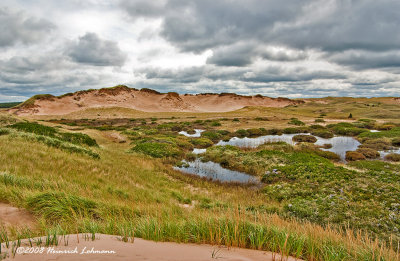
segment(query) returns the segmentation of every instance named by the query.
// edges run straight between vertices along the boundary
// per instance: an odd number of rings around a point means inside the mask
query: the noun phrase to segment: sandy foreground
[[[78,235],[68,235],[68,244],[66,247],[63,239],[60,239],[59,246],[55,247],[31,248],[23,244],[18,250],[13,259],[11,252],[6,260],[95,260],[99,261],[118,260],[136,260],[159,261],[170,261],[174,260],[179,261],[192,260],[197,261],[210,260],[248,261],[253,260],[257,261],[280,260],[297,260],[293,258],[282,258],[277,254],[269,252],[245,249],[223,247],[208,245],[186,244],[182,244],[166,242],[156,242],[135,238],[133,243],[129,242],[123,242],[116,236],[100,234],[96,234],[96,239],[93,241],[87,237],[86,241],[83,234]],[[41,253],[23,253],[34,250],[43,252]]]

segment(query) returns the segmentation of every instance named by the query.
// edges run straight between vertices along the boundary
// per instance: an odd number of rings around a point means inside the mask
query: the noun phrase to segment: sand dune
[[[147,112],[221,112],[236,110],[248,106],[283,107],[294,104],[303,103],[303,101],[284,98],[272,98],[259,95],[253,96],[244,96],[230,93],[214,94],[209,93],[192,95],[187,93],[183,95],[172,92],[164,94],[148,89],[143,89],[139,90],[125,86],[118,86],[111,88],[106,88],[95,90],[80,91],[56,97],[51,95],[37,95],[28,100],[16,108],[11,109],[10,112],[19,115],[62,115],[89,108],[110,107],[120,107],[134,109]]]
[[[79,242],[76,234],[68,236],[68,246],[65,246],[62,239],[58,247],[45,247],[42,254],[24,254],[23,251],[29,251],[28,247],[24,246],[19,249],[14,259],[8,258],[11,260],[27,260],[32,261],[39,260],[95,260],[99,261],[130,260],[165,261],[185,261],[190,260],[197,261],[214,260],[237,261],[248,261],[252,260],[257,261],[280,260],[296,260],[293,258],[282,258],[277,254],[273,254],[269,252],[245,249],[220,247],[208,245],[183,244],[164,242],[156,242],[135,238],[134,242],[123,242],[117,239],[117,236],[98,234],[97,239],[93,241],[89,239],[85,240],[83,236],[79,234]]]

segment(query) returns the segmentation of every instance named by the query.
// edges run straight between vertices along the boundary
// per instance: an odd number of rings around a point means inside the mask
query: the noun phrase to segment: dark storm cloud
[[[344,52],[336,54],[327,58],[331,61],[341,65],[348,66],[352,68],[357,70],[379,68],[385,68],[400,67],[400,52],[396,51],[388,52],[380,52],[358,51],[347,51],[349,52]]]
[[[75,62],[97,66],[121,66],[126,62],[127,55],[120,50],[116,42],[101,39],[97,34],[93,33],[87,33],[80,37],[76,43],[71,44],[66,52],[66,54],[72,58]]]
[[[164,21],[162,35],[169,41],[184,51],[191,51],[198,52],[223,45],[229,45],[244,39],[257,41],[261,43],[281,44],[299,49],[315,48],[330,51],[335,51],[351,49],[363,49],[376,50],[397,49],[400,45],[400,34],[398,33],[400,24],[400,2],[395,0],[373,1],[375,0],[355,1],[347,0],[327,1],[295,0],[291,1],[269,0],[236,1],[228,0],[214,1],[210,0],[196,1],[170,0],[165,4],[157,5],[155,0],[152,5],[147,5],[145,9],[141,8],[141,1],[137,3],[126,0],[121,0],[121,6],[134,17],[151,15],[161,17]],[[160,5],[163,11],[159,11]]]
[[[54,29],[55,29],[55,25],[46,19],[33,17],[23,12],[17,12],[5,7],[0,7],[0,47],[6,47],[11,46],[17,43],[29,44],[40,41]]]

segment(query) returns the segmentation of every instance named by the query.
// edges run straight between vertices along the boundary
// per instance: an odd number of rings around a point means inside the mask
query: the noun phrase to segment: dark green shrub
[[[35,133],[35,134],[47,136],[54,137],[57,132],[57,131],[55,128],[42,125],[37,123],[29,122],[21,122],[8,126],[10,127],[17,130],[31,133]]]
[[[91,137],[86,134],[80,133],[60,133],[59,135],[62,140],[70,142],[76,144],[84,144],[90,146],[98,146],[98,145],[95,139],[89,138]]]
[[[318,123],[323,123],[326,121],[323,119],[315,119],[315,122]]]
[[[287,123],[289,124],[299,126],[304,126],[305,124],[305,123],[301,121],[296,118],[291,118],[289,122]]]
[[[243,129],[240,129],[235,132],[236,136],[241,137],[245,137],[249,136],[249,135],[248,131]]]

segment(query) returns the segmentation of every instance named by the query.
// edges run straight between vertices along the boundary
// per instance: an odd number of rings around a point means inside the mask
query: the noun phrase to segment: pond
[[[197,158],[194,162],[184,162],[188,164],[188,167],[174,167],[174,169],[178,170],[185,173],[195,175],[209,179],[215,181],[228,182],[232,182],[250,184],[256,184],[260,181],[255,177],[244,173],[223,168],[217,163],[209,161],[210,162],[203,162]]]
[[[251,148],[255,148],[265,143],[274,142],[278,142],[282,141],[292,145],[296,144],[292,140],[293,136],[300,134],[283,134],[281,135],[270,135],[262,136],[255,138],[242,138],[234,137],[227,141],[219,141],[216,145],[230,145],[234,146]],[[328,149],[322,149],[324,150],[333,152],[339,155],[342,160],[345,160],[346,151],[352,151],[356,150],[361,143],[357,140],[352,137],[340,136],[334,136],[336,137],[326,139],[324,138],[316,137],[317,139],[316,145],[332,144],[332,147]],[[310,135],[307,133],[299,133],[305,135]]]
[[[196,132],[194,134],[190,134],[185,131],[180,131],[179,134],[181,134],[187,137],[201,137],[201,133],[205,131],[203,130],[197,129],[193,130]]]

